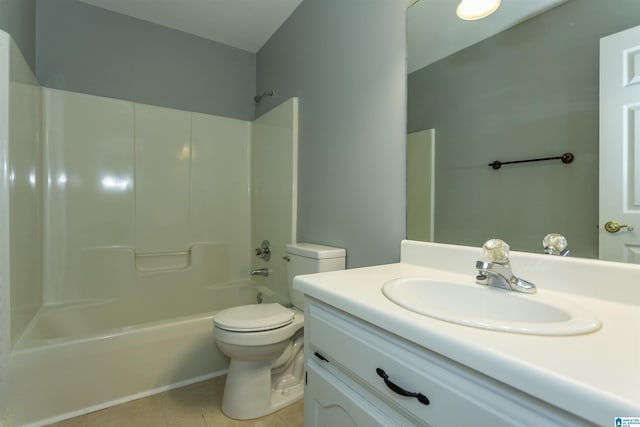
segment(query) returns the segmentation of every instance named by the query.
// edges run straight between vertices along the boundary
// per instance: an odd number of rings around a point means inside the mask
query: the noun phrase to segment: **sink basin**
[[[544,335],[575,335],[588,333],[597,330],[601,325],[601,321],[592,313],[579,307],[568,301],[548,295],[533,294],[522,294],[506,290],[474,284],[467,284],[416,277],[394,279],[384,284],[382,291],[387,298],[396,304],[408,310],[427,316],[449,322],[479,328],[525,334]]]

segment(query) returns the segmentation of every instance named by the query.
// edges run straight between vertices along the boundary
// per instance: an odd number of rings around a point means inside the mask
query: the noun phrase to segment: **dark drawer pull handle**
[[[410,397],[414,397],[420,402],[425,405],[429,405],[430,401],[426,396],[421,393],[410,392],[405,390],[389,380],[389,378],[385,371],[377,367],[376,371],[379,376],[383,379],[388,388],[389,388],[396,393],[405,396]]]

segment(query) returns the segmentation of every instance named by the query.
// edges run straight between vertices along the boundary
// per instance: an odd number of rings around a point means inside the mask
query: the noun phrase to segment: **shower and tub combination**
[[[5,167],[0,171],[0,199],[9,209],[0,214],[0,425],[41,425],[224,373],[229,361],[216,347],[212,333],[212,318],[219,310],[238,305],[287,301],[285,245],[296,241],[297,98],[288,100],[253,122],[176,110],[40,87],[22,56],[6,33],[0,33],[0,160]],[[252,255],[253,248],[270,239],[273,258],[269,262]],[[269,268],[269,277],[249,276],[250,269]],[[275,212],[269,219],[251,212]],[[279,174],[268,173],[277,166]]]

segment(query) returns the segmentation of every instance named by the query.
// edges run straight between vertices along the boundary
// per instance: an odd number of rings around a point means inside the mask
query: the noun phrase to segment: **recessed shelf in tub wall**
[[[138,272],[150,272],[185,269],[189,267],[191,263],[191,250],[186,251],[169,252],[149,253],[135,253],[135,267]]]

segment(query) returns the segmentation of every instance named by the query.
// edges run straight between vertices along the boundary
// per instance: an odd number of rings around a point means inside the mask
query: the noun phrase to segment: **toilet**
[[[251,419],[261,417],[300,400],[303,396],[304,384],[303,327],[303,294],[293,289],[293,278],[298,275],[345,269],[346,253],[344,249],[306,243],[286,244],[287,260],[288,293],[293,307],[289,308],[276,303],[254,304],[234,307],[221,311],[214,316],[214,337],[218,346],[230,359],[221,408],[224,414],[234,419]]]

